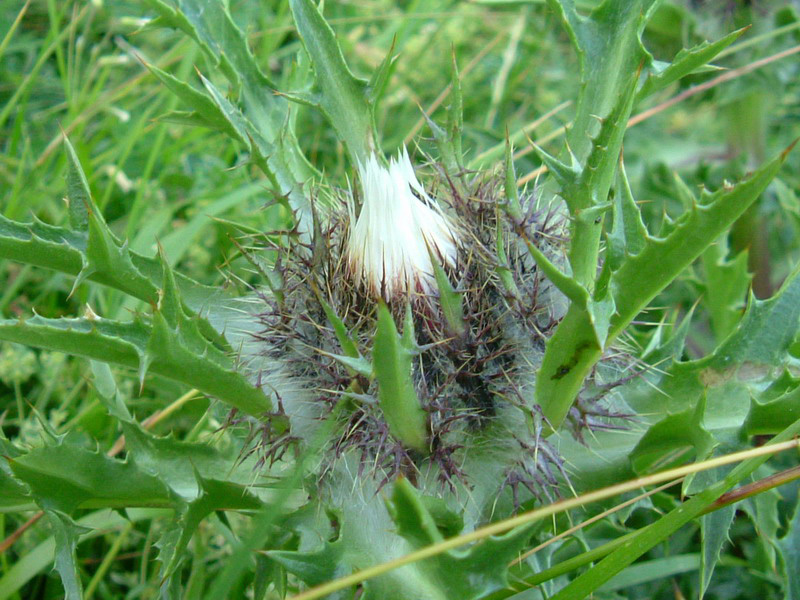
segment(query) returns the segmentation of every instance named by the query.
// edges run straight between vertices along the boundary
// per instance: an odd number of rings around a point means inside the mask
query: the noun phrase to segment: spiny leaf
[[[554,177],[562,189],[562,195],[569,203],[573,198],[575,193],[574,188],[578,181],[582,172],[582,169],[573,155],[570,152],[571,160],[571,164],[567,164],[548,153],[534,142],[531,141],[531,146],[538,157],[547,168],[549,173]]]
[[[634,384],[625,391],[626,400],[635,412],[641,415],[687,412],[703,395],[707,398],[704,426],[717,440],[727,445],[740,445],[742,438],[762,433],[771,434],[798,417],[797,380],[784,371],[793,362],[788,350],[800,327],[800,277],[795,273],[774,297],[766,301],[752,301],[736,330],[710,355],[698,360],[682,361],[678,354],[671,364],[662,366],[663,374],[652,373],[646,377],[648,381]]]
[[[160,549],[159,559],[162,564],[160,576],[164,578],[173,576],[181,563],[183,553],[202,520],[215,511],[224,510],[253,511],[262,508],[262,503],[243,486],[236,485],[226,481],[204,479],[198,475],[199,493],[197,497],[185,504],[179,503],[173,530],[167,532]]]
[[[513,156],[513,148],[508,136],[508,130],[506,130],[505,159],[504,165],[505,169],[504,189],[505,193],[505,201],[502,206],[515,223],[521,223],[523,218],[523,214],[517,187],[517,180],[514,167]],[[498,224],[498,231],[501,229]]]
[[[67,195],[70,226],[73,231],[86,232],[88,227],[88,215],[90,210],[96,210],[92,200],[89,185],[74,148],[65,135],[63,140],[67,155],[68,166],[67,177]]]
[[[126,244],[120,243],[113,234],[97,211],[90,211],[88,217],[88,237],[85,254],[82,255],[83,263],[80,271],[77,275],[73,287],[73,291],[88,277],[97,273],[103,273],[105,277],[113,281],[113,286],[135,297],[141,297],[152,303],[156,301],[157,296],[156,290],[151,281],[140,272],[133,263]]]
[[[296,211],[302,233],[309,233],[311,224],[308,201],[300,188],[303,182],[317,173],[303,155],[291,130],[294,123],[287,98],[275,92],[275,86],[261,71],[248,46],[245,36],[232,19],[227,4],[213,0],[183,0],[178,8],[174,8],[159,0],[147,0],[162,15],[156,24],[176,27],[191,37],[222,71],[234,87],[233,99],[230,100],[205,78],[200,76],[208,93],[203,100],[197,91],[169,76],[153,71],[167,86],[206,119],[217,125],[251,150],[254,160],[269,179],[278,198],[288,202],[291,210]]]
[[[572,277],[564,273],[540,250],[530,241],[526,239],[526,245],[532,257],[535,261],[538,267],[545,275],[556,287],[560,291],[575,304],[579,306],[585,307],[589,299],[588,291],[577,281]]]
[[[199,356],[186,349],[157,313],[153,316],[158,328],[153,330],[141,321],[125,323],[104,319],[47,319],[37,316],[24,321],[0,320],[0,338],[37,347],[59,351],[136,369],[143,362],[155,373],[191,386],[258,417],[271,410],[271,404],[262,391],[252,386],[243,375],[207,356]]]
[[[428,449],[427,420],[425,411],[421,408],[412,377],[412,352],[399,336],[392,316],[387,306],[381,302],[378,308],[378,323],[373,345],[373,367],[379,387],[379,402],[387,423],[392,434],[405,445],[418,451],[427,453]]]
[[[132,295],[144,298],[151,302],[155,301],[155,290],[152,284],[133,264],[126,245],[120,243],[109,229],[98,208],[94,205],[85,175],[72,146],[65,136],[64,141],[69,161],[68,186],[70,195],[70,219],[73,229],[88,233],[85,252],[81,256],[82,264],[74,282],[73,291],[90,275],[99,272],[114,281],[115,287]]]
[[[94,360],[90,360],[91,367],[94,378],[94,385],[103,403],[111,416],[117,419],[124,420],[132,420],[132,417],[120,394],[111,369],[107,363]]]
[[[621,90],[626,87],[630,77],[639,67],[648,63],[652,59],[641,45],[641,34],[653,8],[658,4],[657,0],[607,0],[599,5],[587,16],[578,15],[573,1],[547,0],[547,4],[561,19],[572,41],[579,59],[581,75],[581,91],[578,100],[575,119],[567,137],[569,145],[580,161],[584,161],[590,151],[590,139],[598,129],[594,123],[596,116],[608,115]]]
[[[507,296],[518,300],[521,296],[519,289],[514,279],[506,251],[504,233],[502,220],[498,216],[495,233],[496,239],[496,248],[497,264],[495,268],[498,278],[505,291]]]
[[[690,460],[704,460],[709,457],[716,444],[714,437],[706,430],[703,424],[706,402],[704,397],[700,397],[695,406],[676,414],[666,416],[648,429],[639,441],[631,454],[631,462],[635,472],[639,474],[644,474],[678,466]]]
[[[786,528],[784,536],[777,541],[777,546],[780,552],[782,560],[782,567],[781,572],[783,579],[783,585],[786,598],[795,598],[800,597],[800,578],[797,577],[797,573],[800,572],[800,502],[796,502],[794,513]]]
[[[350,356],[334,354],[326,354],[336,360],[346,367],[352,375],[360,375],[366,377],[372,377],[374,370],[372,363],[368,359],[361,357],[354,358]]]
[[[604,290],[601,295],[595,294],[595,297],[589,300],[586,308],[595,338],[594,344],[599,348],[605,348],[611,321],[616,309],[613,296],[608,290]]]
[[[690,49],[682,49],[666,67],[657,72],[653,70],[648,75],[645,81],[637,93],[637,101],[641,100],[687,75],[711,61],[716,56],[748,30],[749,26],[730,33],[715,42],[706,41]]]
[[[743,431],[747,436],[771,434],[781,429],[800,417],[800,386],[795,382],[795,388],[777,397],[769,398],[767,393],[763,393],[759,396],[753,397],[748,414],[743,426]]]
[[[778,505],[783,503],[783,494],[777,489],[771,489],[755,495],[738,504],[737,508],[747,514],[759,534],[757,537],[758,543],[767,559],[768,564],[774,573],[778,571],[776,546],[775,542],[778,538],[778,532],[782,526],[780,522]]]
[[[8,461],[23,454],[24,453],[9,441],[0,429],[0,456],[4,457],[0,461],[0,506],[4,509],[31,504],[30,490],[26,486],[16,479],[11,470]]]
[[[701,519],[701,540],[702,548],[700,576],[700,589],[699,598],[702,600],[707,590],[716,565],[720,558],[720,554],[724,544],[728,539],[728,532],[732,524],[736,510],[735,506],[731,505],[705,515]]]
[[[640,529],[630,541],[620,546],[588,570],[584,572],[553,596],[551,600],[571,600],[586,597],[653,547],[669,537],[686,524],[703,513],[705,509],[726,491],[749,476],[768,459],[766,455],[745,460],[732,469],[726,477],[694,496],[689,500],[672,510],[650,526]],[[772,444],[792,439],[800,433],[800,419],[771,440]]]
[[[348,332],[344,323],[331,306],[324,299],[316,286],[313,287],[314,292],[334,330],[336,337],[346,356],[353,359],[360,359],[361,355],[355,342]]]
[[[619,160],[624,135],[627,128],[627,121],[631,113],[636,84],[638,80],[638,72],[629,76],[627,81],[623,80],[617,98],[608,114],[601,121],[599,132],[593,138],[590,152],[581,171],[577,185],[580,189],[574,200],[569,197],[565,198],[572,212],[581,211],[593,206],[598,206],[606,203],[609,190],[613,181]]]
[[[0,215],[0,257],[54,270],[76,276],[84,264],[90,262],[87,253],[87,235],[51,225],[35,220],[31,223],[21,223],[10,220]],[[202,285],[181,274],[176,274],[176,280],[185,302],[194,310],[207,309],[214,299],[223,295],[217,289]],[[158,261],[125,249],[135,270],[131,277],[145,276],[154,287],[161,286],[162,270]],[[95,268],[87,279],[116,288],[126,282],[127,278]],[[150,286],[140,286],[126,291],[143,300],[154,301]]]
[[[394,36],[390,47],[384,59],[370,78],[367,89],[370,104],[376,105],[380,99],[391,77],[396,61],[397,57],[394,53],[396,41],[396,36]]]
[[[450,334],[457,338],[463,336],[466,331],[465,317],[464,315],[462,294],[456,292],[443,268],[439,264],[429,247],[429,252],[439,295],[439,300]]]
[[[209,96],[197,90],[185,82],[151,64],[144,65],[171,91],[185,104],[190,107],[203,119],[203,123],[207,126],[224,132],[230,136],[241,141],[240,136],[221,109]]]
[[[536,399],[541,406],[545,417],[555,430],[559,427],[568,413],[574,399],[581,388],[586,375],[602,354],[602,349],[598,343],[598,338],[594,323],[586,305],[581,306],[577,302],[572,302],[554,334],[547,342],[543,362],[536,380]]]
[[[659,292],[686,268],[754,202],[778,172],[791,147],[754,172],[749,179],[733,187],[718,191],[709,199],[681,217],[676,223],[675,229],[665,238],[648,238],[647,243],[640,253],[627,259],[612,276],[612,287],[617,307],[617,313],[612,322],[611,338],[615,337],[646,305]]]
[[[47,509],[45,513],[52,528],[55,541],[55,566],[63,583],[66,600],[83,600],[83,589],[77,564],[76,549],[79,535],[86,532],[86,528],[78,526],[68,515],[57,510]]]
[[[153,26],[167,26],[179,29],[196,42],[204,52],[215,64],[220,66],[222,71],[237,90],[241,87],[241,76],[258,77],[266,84],[268,80],[261,73],[250,52],[241,32],[231,19],[227,4],[206,0],[182,0],[178,8],[174,8],[161,0],[145,0],[159,13],[160,18]]]
[[[458,177],[462,170],[458,162],[452,142],[445,128],[440,126],[429,117],[420,107],[423,116],[430,129],[433,134],[434,140],[439,151],[440,161],[445,172],[451,179],[455,185],[462,185],[462,181]]]
[[[322,16],[312,0],[289,0],[299,34],[314,66],[317,81],[320,88],[320,104],[340,138],[345,142],[354,160],[364,162],[376,146],[373,124],[373,110],[367,99],[367,82],[354,76],[347,66],[333,31]]]
[[[613,202],[613,220],[611,230],[607,236],[608,259],[612,270],[616,270],[623,261],[626,254],[636,255],[644,248],[648,234],[647,229],[642,221],[641,214],[635,202],[624,167],[623,161],[620,159],[617,174],[616,191]]]
[[[746,251],[740,253],[732,260],[727,260],[726,256],[728,251],[727,236],[723,235],[718,241],[707,248],[702,256],[702,263],[705,276],[705,284],[704,302],[710,312],[712,328],[717,341],[721,341],[731,333],[742,316],[745,302],[752,278],[748,271],[748,255]]]
[[[267,552],[268,556],[283,566],[288,571],[310,586],[318,585],[323,583],[349,574],[347,564],[344,558],[346,547],[344,540],[340,539],[333,542],[324,542],[322,548],[308,552],[273,550]],[[352,593],[346,590],[332,596],[333,600],[352,598]]]
[[[324,539],[320,545],[319,533],[325,533],[329,525],[329,516],[312,503],[293,513],[287,520],[287,526],[298,530],[302,550],[268,550],[265,554],[309,586],[317,585],[349,574],[351,569],[349,563],[352,558],[352,546],[345,537],[349,531],[349,523],[341,523],[337,539]],[[336,599],[352,598],[352,594],[344,591],[332,597]],[[310,532],[313,541],[305,541],[303,536]],[[342,515],[336,514],[336,519],[340,520]]]
[[[118,508],[134,506],[172,506],[173,502],[167,487],[157,478],[143,472],[131,463],[115,460],[98,451],[90,451],[67,441],[58,444],[37,448],[10,461],[10,466],[15,476],[30,487],[32,493],[41,507],[71,515],[77,508]]]
[[[531,536],[531,526],[524,526],[500,536],[490,537],[467,550],[447,552],[428,559],[418,567],[441,592],[443,597],[476,600],[508,586],[507,572],[509,563],[516,557]],[[439,542],[443,539],[434,519],[417,492],[407,480],[401,478],[395,484],[390,503],[391,515],[398,528],[398,534],[405,538],[413,548],[420,548]]]
[[[464,162],[462,144],[463,120],[463,104],[461,80],[455,55],[455,51],[452,52],[452,72],[450,96],[450,102],[447,112],[447,134],[450,145],[452,149],[456,164],[460,167],[459,174],[463,169]]]

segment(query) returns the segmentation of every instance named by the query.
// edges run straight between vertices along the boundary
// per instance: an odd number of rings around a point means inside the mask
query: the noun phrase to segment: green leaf
[[[293,574],[309,586],[315,586],[349,574],[346,560],[344,558],[346,545],[344,540],[340,539],[333,542],[326,541],[320,549],[307,552],[272,550],[267,552],[268,556],[280,564],[289,572]],[[346,589],[330,597],[336,600],[354,597],[352,593]]]
[[[682,49],[668,66],[659,71],[651,70],[641,87],[637,93],[637,102],[691,73],[709,62],[723,50],[736,40],[749,29],[749,26],[737,30],[728,34],[714,42],[706,41],[690,49]]]
[[[800,502],[796,502],[794,513],[786,528],[784,536],[778,540],[777,544],[782,560],[782,567],[781,571],[785,596],[785,598],[795,598],[800,597],[800,578],[796,577],[800,570]]]
[[[59,443],[38,448],[11,460],[9,464],[15,476],[29,487],[38,504],[44,509],[70,514],[79,508],[120,508],[134,506],[152,506],[171,507],[173,503],[169,490],[158,478],[143,472],[133,464],[112,459],[98,451],[89,451],[66,440]]]
[[[248,46],[245,36],[231,17],[227,3],[211,0],[181,0],[179,8],[174,8],[159,0],[146,0],[160,15],[157,24],[178,28],[195,41],[207,56],[217,65],[234,87],[233,99],[229,99],[201,74],[201,79],[208,93],[203,95],[184,83],[158,72],[154,72],[172,91],[191,106],[205,121],[220,127],[248,148],[259,166],[269,179],[278,199],[289,203],[291,210],[296,211],[301,233],[311,232],[310,205],[302,190],[302,184],[317,173],[303,155],[292,131],[294,121],[286,96],[276,93],[276,87],[261,71]]]
[[[232,125],[222,110],[208,95],[201,92],[170,74],[151,64],[144,65],[171,91],[187,106],[193,109],[195,115],[201,119],[204,125],[224,132],[231,137],[243,141],[239,133]]]
[[[428,429],[426,412],[421,408],[412,377],[412,361],[413,353],[405,336],[414,335],[406,329],[403,340],[399,335],[392,316],[387,306],[382,301],[378,308],[377,330],[373,342],[373,368],[379,386],[378,391],[379,402],[390,431],[403,444],[420,452],[428,453]]]
[[[312,0],[290,0],[290,4],[298,32],[312,61],[320,91],[320,106],[332,124],[340,139],[344,141],[355,162],[365,162],[370,154],[375,152],[377,142],[373,122],[373,107],[367,100],[369,89],[366,81],[356,78],[348,68],[334,33]]]
[[[504,164],[505,170],[504,187],[505,197],[505,201],[502,206],[514,223],[521,223],[523,218],[522,208],[520,203],[516,176],[513,159],[513,148],[506,130],[505,159]],[[498,232],[502,232],[502,228],[498,224]],[[499,239],[498,241],[498,248],[502,248]]]
[[[0,339],[72,354],[137,369],[144,366],[154,373],[186,384],[258,417],[271,410],[271,403],[262,391],[252,386],[244,376],[232,369],[227,359],[223,361],[220,357],[204,356],[193,353],[175,331],[171,330],[159,313],[155,313],[152,328],[140,321],[125,323],[100,318],[48,319],[36,316],[25,321],[8,319],[0,320]]]
[[[612,317],[615,312],[615,305],[613,296],[605,289],[602,297],[591,299],[587,305],[587,311],[592,329],[595,338],[593,343],[599,348],[605,347]]]
[[[18,457],[23,453],[5,437],[2,431],[0,431],[0,470],[0,508],[4,509],[28,505],[32,502],[29,489],[23,484],[16,479],[10,468],[8,460]]]
[[[199,495],[188,503],[177,503],[176,520],[172,528],[161,537],[159,559],[162,564],[160,577],[164,578],[173,576],[182,562],[183,553],[201,522],[214,511],[224,510],[253,511],[263,507],[262,503],[249,492],[246,487],[233,484],[227,481],[204,479],[198,476]]]
[[[97,210],[92,199],[89,185],[74,148],[65,135],[64,144],[67,154],[68,169],[67,174],[67,197],[70,227],[73,231],[86,232],[88,228],[89,212]]]
[[[497,263],[495,267],[495,271],[507,297],[518,302],[521,297],[519,289],[516,283],[506,251],[506,244],[502,219],[497,215],[497,223],[495,231],[496,240],[496,244],[495,248],[496,252]]]
[[[567,146],[567,151],[571,162],[568,164],[551,155],[538,145],[532,142],[531,146],[542,163],[546,166],[548,171],[565,191],[563,195],[571,201],[574,196],[574,186],[578,183],[582,170],[581,166],[577,159]]]
[[[568,145],[580,161],[584,161],[591,149],[591,139],[597,130],[596,117],[609,114],[613,105],[617,102],[620,90],[626,88],[632,74],[652,59],[641,45],[641,34],[653,8],[658,4],[657,0],[606,0],[599,5],[587,16],[578,15],[573,0],[547,0],[547,4],[560,18],[572,41],[579,59],[581,76],[581,85],[574,122],[567,135]]]
[[[778,172],[792,146],[754,172],[748,179],[732,187],[727,187],[709,196],[676,221],[674,229],[664,238],[648,238],[647,243],[640,253],[627,259],[612,276],[611,283],[617,307],[617,313],[613,319],[610,338],[614,339],[647,304],[659,292],[684,270],[736,220],[759,196]]]
[[[607,259],[612,270],[617,270],[624,260],[626,255],[635,255],[642,251],[648,237],[648,232],[642,220],[641,214],[634,199],[622,160],[620,160],[617,175],[616,193],[613,202],[613,218],[611,230],[607,236]]]
[[[614,207],[608,201],[610,189],[620,160],[623,139],[631,109],[638,73],[630,74],[628,82],[624,80],[616,101],[606,117],[602,119],[599,132],[591,141],[591,148],[575,185],[563,186],[562,193],[572,218],[570,230],[571,238],[568,254],[573,275],[578,282],[591,290],[596,276],[599,250],[605,213]]]
[[[447,111],[447,124],[446,128],[448,143],[451,148],[455,163],[459,168],[458,173],[463,172],[464,159],[462,145],[463,119],[463,96],[462,92],[461,79],[458,68],[455,52],[453,50],[452,59],[452,71],[450,95],[450,102]]]
[[[362,358],[356,343],[350,335],[346,327],[329,303],[326,302],[317,288],[313,286],[314,292],[334,330],[336,337],[346,356],[357,361]]]
[[[467,330],[463,308],[463,301],[462,294],[456,292],[443,268],[439,264],[430,247],[429,252],[439,295],[439,300],[442,311],[449,329],[448,333],[454,337],[459,338],[465,334]]]
[[[500,536],[489,537],[467,550],[446,552],[427,559],[418,567],[441,592],[442,597],[476,600],[494,592],[508,587],[508,565],[527,543],[531,535],[531,526],[523,526]],[[443,540],[434,519],[417,492],[407,480],[399,479],[395,484],[393,493],[389,504],[392,517],[398,528],[397,533],[404,537],[415,550]]]
[[[87,233],[85,251],[81,256],[81,267],[73,286],[73,293],[81,282],[98,271],[111,280],[114,287],[134,296],[154,302],[156,298],[156,290],[151,281],[139,272],[133,264],[126,244],[121,244],[110,230],[91,198],[91,193],[83,170],[72,146],[65,136],[64,141],[67,152],[69,166],[68,175],[68,183],[70,222],[73,229]]]
[[[660,582],[679,574],[696,571],[700,562],[700,556],[696,553],[688,553],[641,561],[627,568],[614,577],[607,583],[600,587],[598,591],[602,593],[628,588],[634,586],[641,586],[649,583],[656,585]]]
[[[540,250],[529,240],[526,239],[525,242],[529,252],[539,268],[555,287],[576,305],[585,308],[589,301],[589,293],[576,279],[564,273]]]
[[[344,365],[353,375],[357,374],[368,378],[372,377],[374,371],[372,363],[367,359],[360,356],[356,358],[347,355],[327,354],[329,356]]]
[[[73,275],[77,275],[89,260],[87,253],[88,236],[71,230],[46,224],[35,219],[30,223],[21,223],[10,220],[0,215],[0,257]],[[115,288],[131,279],[137,280],[139,276],[145,276],[154,287],[161,286],[162,269],[159,261],[142,256],[121,246],[128,255],[129,260],[135,270],[124,276],[119,273],[107,273],[97,264],[87,279]],[[178,274],[176,278],[185,302],[195,311],[205,310],[214,299],[223,295],[218,289],[201,285],[185,276]],[[124,290],[145,301],[154,302],[150,285]],[[124,267],[129,261],[123,258],[116,264]]]
[[[52,565],[54,553],[58,551],[53,537],[49,537],[22,554],[3,574],[0,578],[0,600],[5,600],[9,598],[19,598],[18,591],[39,574],[45,572],[48,567]],[[96,511],[76,520],[76,525],[89,531],[77,541],[83,541],[99,537],[110,531],[124,527],[131,521],[141,521],[158,516],[162,516],[161,509],[139,509],[128,512],[128,521],[120,516],[117,511],[106,510]]]
[[[109,229],[99,212],[95,210],[90,210],[88,216],[88,236],[85,252],[82,256],[82,265],[73,285],[73,291],[88,277],[97,273],[102,273],[104,278],[110,280],[110,285],[132,296],[142,298],[151,303],[155,302],[157,298],[157,289],[149,279],[137,269],[133,262],[126,243],[120,243]]]
[[[65,600],[83,600],[83,589],[77,564],[76,549],[79,535],[86,532],[85,528],[78,526],[68,515],[56,510],[44,510],[53,531],[53,536],[55,540],[55,566],[61,578],[65,593]]]
[[[700,578],[701,583],[699,597],[702,600],[707,590],[716,565],[720,558],[720,554],[723,546],[728,539],[728,532],[732,524],[736,511],[736,507],[732,505],[720,509],[704,516],[700,519],[701,531],[702,557],[701,561]]]
[[[454,55],[452,65],[452,75],[450,91],[450,104],[447,111],[446,122],[444,126],[440,126],[430,118],[428,114],[422,111],[423,116],[433,134],[440,156],[440,162],[454,185],[465,194],[466,192],[463,177],[465,171],[461,139],[463,128],[461,85],[456,61]]]
[[[545,417],[554,429],[558,429],[582,386],[585,377],[602,355],[602,349],[598,343],[598,338],[593,321],[586,307],[572,302],[552,337],[547,341],[544,358],[536,380],[536,398],[542,409]]]
[[[778,506],[784,502],[783,496],[776,488],[755,495],[737,506],[748,515],[756,529],[758,542],[766,558],[769,566],[773,572],[778,572],[776,544],[779,530],[782,526],[780,522]]]
[[[90,360],[91,367],[94,378],[94,385],[103,403],[113,418],[124,420],[132,420],[132,417],[119,392],[111,369],[107,363],[94,360]]]
[[[683,412],[667,416],[649,428],[639,441],[631,454],[631,463],[636,473],[644,474],[675,467],[692,460],[698,461],[707,459],[716,445],[714,438],[703,426],[703,419],[706,405],[705,398],[700,397],[696,406]]]
[[[394,70],[396,62],[397,56],[394,52],[396,41],[396,36],[394,36],[390,47],[384,59],[372,75],[367,85],[367,91],[370,105],[376,106],[384,92]]]
[[[794,389],[775,398],[763,397],[767,394],[762,394],[753,397],[751,405],[743,426],[743,431],[747,436],[770,434],[781,429],[800,417],[800,385],[795,384]]]
[[[748,255],[746,251],[740,253],[732,260],[726,260],[727,248],[727,236],[723,236],[718,242],[709,246],[702,255],[702,262],[706,286],[704,302],[710,313],[712,326],[717,342],[721,341],[731,333],[742,316],[745,302],[752,278],[748,271]]]
[[[770,420],[781,415],[783,410],[792,405],[795,389],[789,380],[785,385],[785,391],[775,388],[764,392],[775,380],[775,373],[780,373],[791,364],[789,349],[800,326],[800,277],[796,271],[773,298],[763,301],[752,299],[737,329],[710,355],[698,360],[682,361],[677,357],[671,365],[665,365],[663,375],[652,378],[642,389],[642,395],[628,389],[627,400],[638,414],[657,414],[665,412],[680,412],[695,404],[704,393],[707,397],[705,425],[718,438],[725,429],[736,432],[732,439],[738,439],[739,433],[758,432],[772,433],[788,424],[784,419],[774,420],[775,428],[771,427]],[[776,402],[774,411],[768,406],[772,402]]]

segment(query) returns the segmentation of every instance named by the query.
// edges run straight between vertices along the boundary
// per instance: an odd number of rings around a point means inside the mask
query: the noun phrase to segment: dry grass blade
[[[510,567],[520,563],[527,558],[543,549],[549,545],[559,540],[569,536],[583,528],[643,499],[647,498],[659,492],[669,488],[682,482],[684,478],[679,478],[668,482],[654,489],[634,497],[594,516],[556,535],[544,542],[522,554],[508,565]]]

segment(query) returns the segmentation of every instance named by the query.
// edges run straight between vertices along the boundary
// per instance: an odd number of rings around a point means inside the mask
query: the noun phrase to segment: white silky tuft
[[[375,155],[371,155],[365,164],[359,164],[358,169],[363,191],[363,201],[360,213],[356,221],[352,202],[350,206],[351,228],[347,245],[347,254],[350,267],[354,274],[374,296],[387,299],[400,294],[433,294],[436,286],[430,254],[439,258],[443,265],[455,266],[457,255],[457,236],[436,202],[429,197],[417,179],[405,147],[396,158],[390,159],[388,168],[381,164]]]

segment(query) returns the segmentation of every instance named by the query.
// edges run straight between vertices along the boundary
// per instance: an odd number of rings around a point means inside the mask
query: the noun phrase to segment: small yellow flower
[[[444,265],[455,266],[457,254],[457,238],[454,230],[436,202],[429,197],[415,176],[407,151],[404,147],[396,158],[390,159],[388,168],[379,162],[375,155],[371,155],[365,163],[358,166],[363,193],[363,205],[356,221],[354,205],[350,205],[351,228],[347,246],[347,254],[350,268],[360,282],[364,284],[372,295],[388,299],[401,294],[430,294],[435,292],[436,286],[431,259],[431,253]]]

